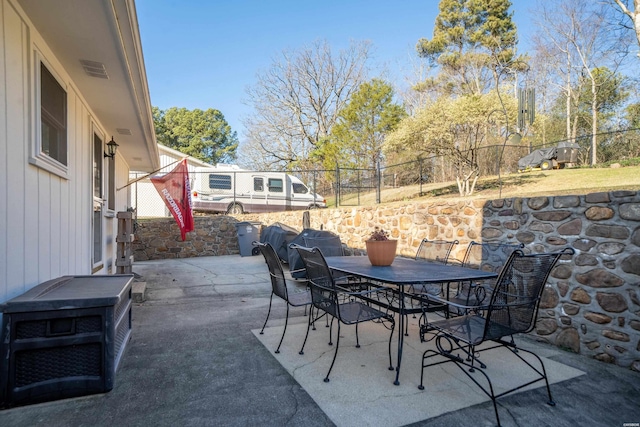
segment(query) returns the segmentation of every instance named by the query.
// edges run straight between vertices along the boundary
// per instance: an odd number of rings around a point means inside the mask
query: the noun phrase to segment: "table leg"
[[[400,371],[403,348],[404,337],[405,319],[405,301],[404,286],[399,286],[399,322],[398,345],[396,377],[393,385],[399,385],[399,375]]]

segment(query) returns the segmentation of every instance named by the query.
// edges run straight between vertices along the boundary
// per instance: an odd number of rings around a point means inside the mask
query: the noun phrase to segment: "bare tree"
[[[577,116],[574,112],[579,102],[578,96],[581,92],[581,86],[585,82],[580,77],[581,66],[576,65],[575,53],[570,40],[575,39],[575,28],[572,24],[571,20],[562,15],[556,16],[558,4],[551,5],[555,8],[549,8],[549,3],[541,3],[542,6],[536,15],[539,31],[533,36],[535,53],[533,57],[534,68],[538,74],[537,78],[544,90],[549,85],[555,87],[565,98],[565,115],[566,138],[575,141],[577,129],[576,122]]]
[[[639,45],[640,45],[640,0],[608,0],[611,4],[615,3],[615,4],[623,14],[627,16],[631,21],[636,38]],[[621,21],[620,25],[626,28],[626,24]],[[629,3],[633,3],[633,8],[630,7]],[[636,54],[640,57],[640,51]]]
[[[576,0],[554,0],[540,2],[538,15],[542,18],[539,21],[541,43],[549,51],[550,57],[565,57],[565,95],[567,99],[567,137],[576,137],[570,133],[570,121],[572,117],[571,110],[572,97],[577,93],[575,84],[588,83],[591,87],[592,138],[591,147],[591,164],[597,164],[598,91],[603,82],[594,72],[597,68],[605,66],[615,71],[620,65],[628,50],[628,44],[623,35],[614,31],[608,23],[606,5]]]
[[[262,155],[264,166],[277,166],[281,167],[302,166],[317,143],[328,135],[338,116],[339,111],[346,105],[351,95],[367,77],[367,63],[370,47],[369,42],[352,42],[349,47],[335,55],[326,41],[317,41],[297,51],[285,51],[275,59],[268,70],[258,75],[256,85],[247,89],[248,103],[254,110],[253,115],[245,119],[243,123],[247,130],[247,140],[242,150],[243,155],[250,149]]]

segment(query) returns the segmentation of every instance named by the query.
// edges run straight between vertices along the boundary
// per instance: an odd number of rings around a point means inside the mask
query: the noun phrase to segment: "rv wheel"
[[[243,209],[242,205],[237,203],[232,203],[228,208],[227,213],[230,214],[236,215],[243,214]]]

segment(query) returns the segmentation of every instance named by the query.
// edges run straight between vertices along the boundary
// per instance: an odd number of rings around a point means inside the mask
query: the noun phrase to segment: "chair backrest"
[[[511,244],[496,242],[479,242],[471,241],[468,246],[464,256],[462,265],[465,267],[494,272],[499,273],[513,251],[524,248],[524,244]]]
[[[289,272],[293,278],[304,278],[306,274],[304,268],[302,261],[297,251],[291,247],[294,245],[309,247],[313,247],[305,242],[305,239],[312,237],[322,237],[326,238],[333,237],[339,237],[335,234],[327,230],[321,230],[305,229],[297,235],[289,244],[288,258]]]
[[[304,264],[306,271],[306,275],[310,288],[313,306],[321,310],[329,313],[335,317],[339,318],[339,307],[335,285],[330,268],[328,266],[321,251],[317,248],[312,248],[304,247],[292,243],[291,247],[297,250]]]
[[[282,265],[279,257],[270,243],[266,243],[254,242],[253,244],[258,247],[264,257],[269,269],[273,293],[285,300],[288,301],[288,292],[286,284],[286,281]]]
[[[486,320],[483,340],[497,338],[518,333],[529,333],[534,327],[541,296],[550,273],[562,255],[573,255],[574,251],[570,247],[559,252],[532,254],[526,254],[521,250],[515,250],[510,256],[496,281],[495,287],[486,314]]]
[[[314,247],[319,249],[325,257],[334,256],[344,256],[343,248],[341,240],[339,236],[331,236],[327,237],[317,236],[305,236],[303,239],[306,247],[312,248]]]
[[[449,241],[441,240],[430,240],[426,238],[421,241],[415,257],[416,260],[424,260],[428,261],[439,262],[443,264],[447,264],[453,247],[459,243],[458,240]]]

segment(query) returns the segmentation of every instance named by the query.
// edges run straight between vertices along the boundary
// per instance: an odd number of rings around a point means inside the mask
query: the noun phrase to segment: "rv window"
[[[307,187],[303,184],[297,183],[293,183],[293,193],[298,194],[304,194],[308,193],[308,191]]]
[[[231,175],[227,175],[209,174],[209,188],[214,189],[229,190],[232,188],[231,181]]]
[[[270,192],[283,192],[283,180],[281,179],[270,179],[272,178],[268,179],[268,188]]]
[[[263,178],[254,178],[254,191],[258,191],[260,192],[264,191],[264,182]]]

